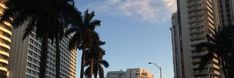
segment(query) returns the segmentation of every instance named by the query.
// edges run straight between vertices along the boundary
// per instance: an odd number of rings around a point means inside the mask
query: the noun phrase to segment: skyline
[[[160,4],[158,8],[162,8],[158,11],[153,11],[153,15],[162,14],[152,19],[157,21],[152,21],[141,19],[143,15],[138,15],[141,14],[136,12],[142,10],[135,10],[134,6],[139,6],[137,5],[149,7],[152,9],[157,8],[156,4],[163,2],[162,0],[158,1],[148,0],[141,0],[138,2],[145,2],[145,5],[138,4],[132,0],[126,0],[128,4],[125,3],[125,5],[129,5],[132,10],[128,10],[127,12],[134,13],[135,16],[127,15],[122,10],[118,8],[125,1],[111,0],[92,1],[90,0],[79,0],[76,4],[81,12],[82,12],[88,8],[91,11],[95,11],[96,15],[95,18],[102,20],[101,27],[97,27],[97,31],[101,37],[106,43],[103,47],[106,51],[106,55],[104,58],[110,63],[110,67],[105,69],[105,75],[109,71],[125,70],[128,68],[136,68],[140,67],[145,68],[153,73],[155,77],[159,77],[159,70],[155,67],[153,65],[149,65],[148,62],[154,62],[161,66],[162,66],[162,72],[164,78],[173,78],[173,64],[172,59],[171,36],[170,32],[171,22],[171,17],[172,11],[167,8],[166,4]],[[105,3],[109,1],[112,2],[112,6],[105,10],[101,10],[96,8],[102,6],[103,5],[96,6],[99,3]],[[77,78],[79,77],[79,71],[80,57],[81,53],[78,50],[78,54],[77,71]],[[163,0],[166,1],[171,1],[169,0]],[[149,18],[151,17],[147,17],[147,19]]]
[[[232,60],[234,60],[234,37],[234,5],[234,1],[230,0],[169,0],[60,0],[56,1],[50,0],[40,0],[34,1],[26,0],[19,0],[15,1],[7,0],[0,3],[0,19],[1,23],[0,60],[0,78],[13,78],[17,77],[22,78],[58,78],[62,77],[71,78],[128,78],[142,78],[140,77],[158,78],[234,78],[234,64]]]

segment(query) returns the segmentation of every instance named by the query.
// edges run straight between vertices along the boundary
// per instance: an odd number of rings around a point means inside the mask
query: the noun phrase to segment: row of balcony
[[[188,2],[188,6],[187,7],[199,6],[205,3],[204,2],[203,0],[191,0],[193,1],[189,0]]]
[[[203,11],[205,6],[203,5],[199,6],[195,6],[188,8],[188,11],[189,13],[194,12]]]

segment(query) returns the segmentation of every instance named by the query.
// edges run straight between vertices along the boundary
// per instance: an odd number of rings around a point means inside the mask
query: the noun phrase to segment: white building
[[[24,30],[23,26],[13,30],[13,32],[12,43],[10,53],[9,68],[10,74],[9,78],[38,78],[39,70],[40,54],[41,46],[41,42],[35,38],[35,33],[30,34],[30,36],[26,38],[26,39],[22,41],[22,37]],[[76,51],[70,51],[68,47],[68,39],[63,39],[60,44],[61,57],[60,62],[60,77],[63,78],[76,78],[76,58],[77,56]],[[49,51],[48,55],[48,59],[46,70],[46,78],[55,78],[55,62],[55,51],[56,51],[54,43],[53,45],[49,44],[48,51]],[[52,42],[50,41],[49,41],[50,43]]]
[[[173,55],[175,78],[222,78],[222,73],[220,67],[220,63],[218,60],[217,55],[214,55],[215,57],[205,68],[202,72],[199,72],[198,67],[200,63],[201,57],[207,53],[206,51],[198,52],[194,51],[194,45],[201,42],[207,41],[206,37],[205,36],[213,33],[212,29],[218,28],[220,26],[224,25],[233,24],[233,16],[234,8],[232,4],[234,4],[234,0],[177,0],[177,5],[178,11],[172,15],[172,24],[171,31],[172,37]]]
[[[152,73],[149,71],[145,69],[141,68],[130,68],[125,71],[120,70],[122,71],[110,71],[108,72],[106,77],[109,78],[154,78]]]

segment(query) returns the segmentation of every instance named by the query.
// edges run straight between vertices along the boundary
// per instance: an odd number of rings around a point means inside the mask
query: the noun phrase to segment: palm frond
[[[64,10],[65,11],[62,11],[64,15],[67,15],[63,18],[68,21],[65,21],[66,24],[70,24],[70,22],[73,26],[78,25],[82,25],[82,17],[81,12],[77,10],[74,6],[75,5],[66,5],[62,7]],[[73,0],[72,0],[72,4],[73,2]]]
[[[209,62],[212,58],[213,60],[214,55],[213,57],[213,53],[209,52],[208,54],[204,55],[201,59],[199,67],[199,71],[202,71]]]
[[[85,75],[87,78],[91,78],[91,73],[90,75],[91,70],[90,72],[91,67],[87,67],[85,71]]]
[[[32,31],[33,32],[34,28],[35,29],[33,25],[35,25],[35,22],[31,22],[35,19],[31,19],[33,20],[29,20],[28,25],[25,29],[24,32],[22,39],[24,40],[28,35],[29,37],[29,33],[30,35]]]
[[[100,63],[101,64],[105,67],[108,68],[109,67],[109,63],[105,60],[101,60]]]
[[[96,26],[100,26],[101,25],[101,21],[99,20],[94,20],[90,22],[90,29],[93,30],[94,30]]]
[[[74,28],[69,28],[69,29],[65,31],[65,35],[66,37],[71,36],[71,34],[76,32],[77,31],[81,31],[77,29],[79,28],[76,28],[72,27]]]
[[[101,65],[98,65],[99,77],[100,78],[104,78],[104,71]]]
[[[75,33],[71,38],[69,42],[69,49],[71,50],[76,49],[80,47],[81,40],[79,32],[77,33]]]

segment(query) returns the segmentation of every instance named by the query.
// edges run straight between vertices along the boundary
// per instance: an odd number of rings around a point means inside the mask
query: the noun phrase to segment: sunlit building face
[[[31,32],[31,34],[22,41],[22,37],[24,28],[26,26],[22,26],[13,30],[13,33],[12,40],[14,44],[12,44],[10,53],[11,56],[9,61],[10,63],[9,67],[10,71],[10,73],[9,78],[38,78],[40,66],[40,57],[41,47],[42,45],[40,40],[36,38],[36,34],[35,32]],[[60,43],[60,51],[61,55],[60,60],[60,77],[63,78],[76,78],[76,51],[70,51],[68,47],[69,39],[65,38],[63,38]],[[46,78],[55,78],[56,70],[56,53],[55,43],[53,43],[53,45],[51,40],[49,40],[48,49],[48,54],[46,70]]]
[[[6,78],[9,71],[8,66],[9,62],[8,64],[9,56],[10,56],[9,53],[11,41],[12,34],[11,30],[13,29],[11,24],[9,22],[5,21],[2,23],[0,23],[0,78]],[[8,8],[2,3],[0,3],[0,17],[3,15],[4,9]]]

